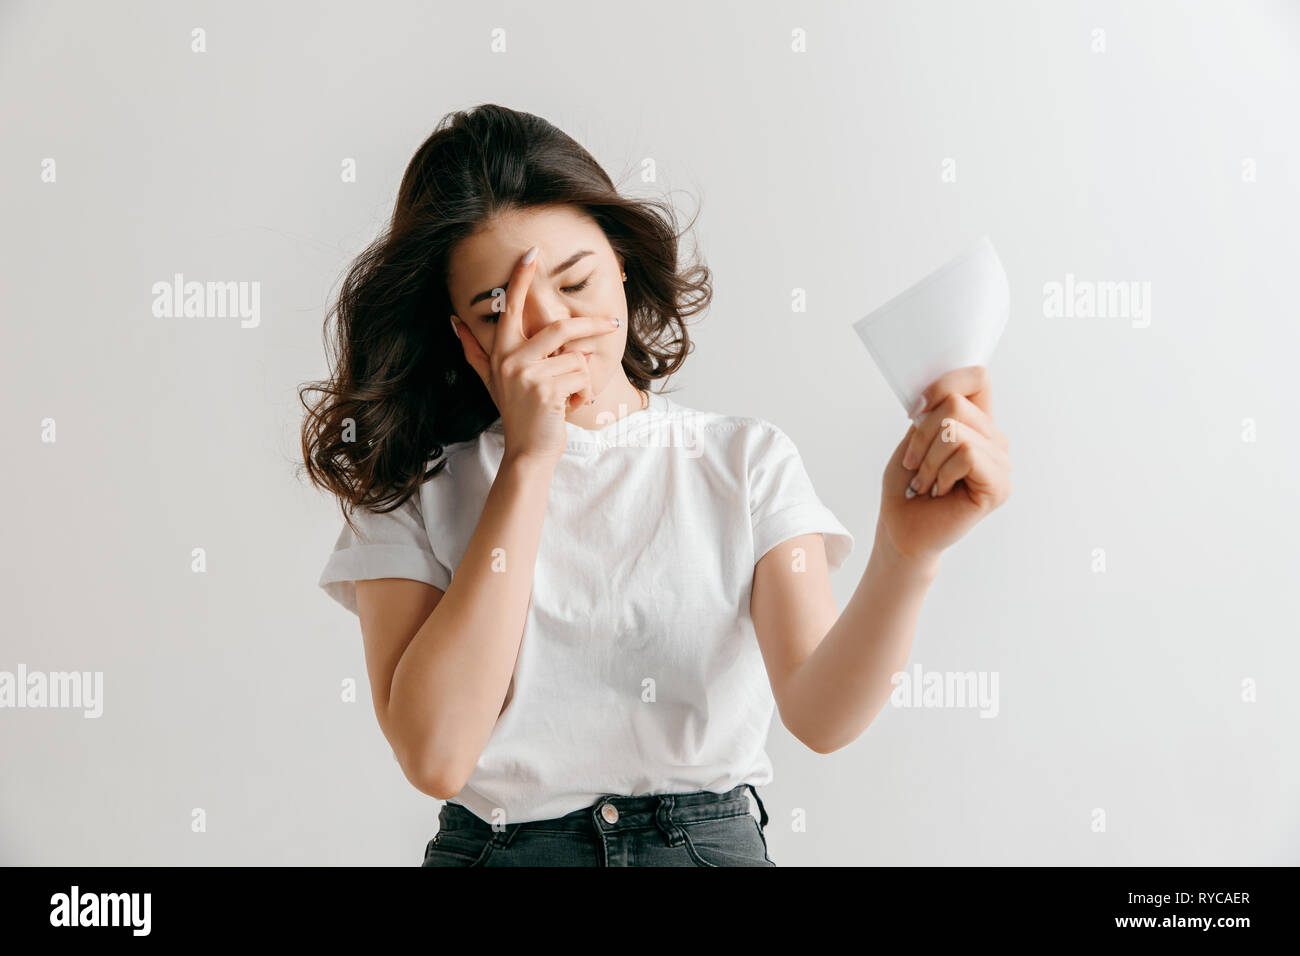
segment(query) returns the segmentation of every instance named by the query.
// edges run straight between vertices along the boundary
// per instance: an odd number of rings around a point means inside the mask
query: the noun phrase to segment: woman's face
[[[506,284],[520,258],[534,245],[538,246],[537,264],[522,310],[523,335],[531,337],[555,320],[573,316],[606,316],[623,318],[622,329],[588,338],[577,338],[565,343],[564,352],[587,352],[593,390],[598,396],[621,369],[627,333],[627,309],[621,261],[594,220],[570,206],[548,206],[505,213],[459,243],[450,256],[447,285],[456,318],[467,326],[487,355],[492,353],[498,321],[504,308]]]

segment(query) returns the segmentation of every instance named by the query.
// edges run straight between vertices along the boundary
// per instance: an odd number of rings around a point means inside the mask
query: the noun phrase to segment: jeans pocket
[[[481,834],[475,830],[457,829],[449,831],[440,831],[427,843],[422,867],[474,867],[483,866],[493,850],[495,845],[490,834]]]
[[[689,854],[698,866],[773,866],[766,853],[766,842],[752,815],[747,813],[731,817],[680,823],[684,836],[684,844]]]
[[[770,858],[766,838],[761,825],[758,820],[751,815],[749,818],[755,829],[758,833],[763,845],[764,860],[766,861],[766,865],[774,866],[776,865]]]

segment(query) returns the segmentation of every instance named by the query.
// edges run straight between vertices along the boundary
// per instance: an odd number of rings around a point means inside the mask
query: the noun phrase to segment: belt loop
[[[676,847],[681,845],[684,841],[684,834],[680,826],[673,821],[671,812],[675,801],[671,795],[656,795],[658,803],[655,814],[656,824],[664,835],[668,846]]]
[[[493,826],[490,841],[496,844],[498,848],[504,848],[509,846],[523,825],[515,822],[515,824],[505,824],[499,831]]]
[[[765,807],[755,787],[751,784],[744,784],[752,792],[760,810],[760,826],[765,829],[769,821]]]

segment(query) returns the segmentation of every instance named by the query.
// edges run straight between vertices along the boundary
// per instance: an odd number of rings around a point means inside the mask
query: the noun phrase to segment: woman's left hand
[[[985,366],[968,366],[945,374],[924,390],[920,413],[920,425],[912,424],[886,467],[882,484],[880,531],[899,556],[927,563],[936,562],[942,551],[961,538],[977,522],[1008,499],[1011,490],[1009,440],[993,423],[991,386]],[[909,486],[915,488],[914,496],[908,494]]]

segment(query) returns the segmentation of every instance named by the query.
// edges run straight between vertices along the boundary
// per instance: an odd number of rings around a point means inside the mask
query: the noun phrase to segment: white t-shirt
[[[469,780],[453,800],[490,823],[498,807],[508,823],[549,819],[591,805],[603,796],[728,790],[745,782],[761,787],[773,778],[765,746],[775,704],[748,608],[755,564],[769,549],[798,534],[822,532],[831,569],[838,568],[854,547],[854,538],[817,496],[795,445],[777,426],[760,419],[699,412],[652,392],[649,405],[594,431],[569,423],[567,448],[553,471],[524,633],[505,708]],[[354,580],[388,577],[416,579],[445,590],[464,555],[503,457],[504,434],[500,418],[475,439],[446,446],[447,465],[400,508],[384,516],[357,509],[363,542],[345,524],[318,583],[327,593],[356,614]]]

